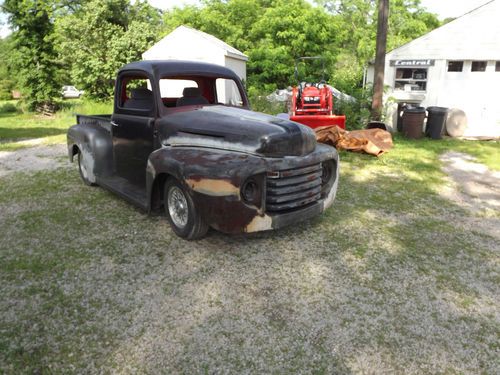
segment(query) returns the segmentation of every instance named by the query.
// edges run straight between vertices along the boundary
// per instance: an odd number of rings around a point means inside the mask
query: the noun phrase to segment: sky
[[[438,15],[438,18],[442,20],[449,17],[457,17],[466,13],[486,3],[491,0],[421,0],[421,4],[429,11]],[[188,4],[198,4],[199,0],[148,0],[150,4],[161,9],[167,9]],[[6,23],[6,16],[0,13],[0,37],[4,37],[10,33],[9,29]]]
[[[421,0],[421,3],[429,12],[436,13],[441,20],[450,17],[457,17],[466,13],[491,0]],[[181,6],[184,4],[196,4],[200,2],[197,0],[149,0],[149,3],[161,9],[168,9],[177,6]]]
[[[457,17],[462,15],[490,1],[491,0],[420,0],[423,7],[427,8],[427,10],[438,15],[438,18],[442,20],[449,17]]]

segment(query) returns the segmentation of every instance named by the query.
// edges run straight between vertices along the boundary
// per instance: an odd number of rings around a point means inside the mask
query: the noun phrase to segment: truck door
[[[147,76],[141,72],[127,72],[120,75],[115,96],[115,107],[111,122],[112,130],[115,171],[116,175],[125,179],[136,186],[146,188],[146,172],[147,160],[153,149],[153,138],[156,110],[154,95]]]

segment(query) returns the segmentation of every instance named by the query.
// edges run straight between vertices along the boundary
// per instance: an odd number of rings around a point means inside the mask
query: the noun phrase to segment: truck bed
[[[112,115],[111,114],[101,115],[83,115],[77,114],[76,116],[78,124],[87,125],[99,126],[110,131],[111,131],[111,119]]]

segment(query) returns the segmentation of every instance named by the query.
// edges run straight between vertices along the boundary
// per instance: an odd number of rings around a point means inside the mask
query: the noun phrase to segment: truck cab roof
[[[125,71],[138,70],[146,72],[153,76],[160,77],[166,77],[174,75],[178,76],[183,75],[193,75],[212,76],[235,79],[239,80],[239,77],[231,70],[222,66],[208,63],[190,61],[180,60],[145,60],[143,61],[133,62],[122,67],[119,71],[120,74]]]

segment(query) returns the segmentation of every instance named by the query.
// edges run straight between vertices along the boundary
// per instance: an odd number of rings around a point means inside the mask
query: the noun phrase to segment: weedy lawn
[[[20,113],[19,104],[15,101],[0,101],[0,151],[9,151],[38,144],[48,145],[62,143],[66,143],[66,132],[69,125],[75,124],[75,114],[79,113],[86,114],[104,114],[112,112],[112,104],[108,103],[100,103],[83,100],[68,100],[64,102],[66,107],[52,116],[35,115],[31,113]]]
[[[9,173],[0,180],[0,373],[324,373],[416,373],[498,373],[500,368],[499,244],[498,231],[484,231],[485,226],[498,230],[500,211],[490,207],[478,207],[473,211],[443,196],[443,189],[455,189],[442,170],[439,156],[450,149],[467,153],[491,168],[500,170],[499,143],[450,141],[408,141],[397,138],[395,149],[380,159],[362,155],[342,153],[341,177],[336,204],[320,218],[282,230],[245,236],[228,236],[212,231],[203,241],[187,242],[175,237],[162,216],[150,217],[105,190],[82,185],[75,165],[51,171]],[[25,133],[1,116],[0,137],[19,131],[10,138],[39,136],[38,130]],[[61,119],[45,123],[58,134],[43,131],[42,135],[62,137],[66,123]]]

